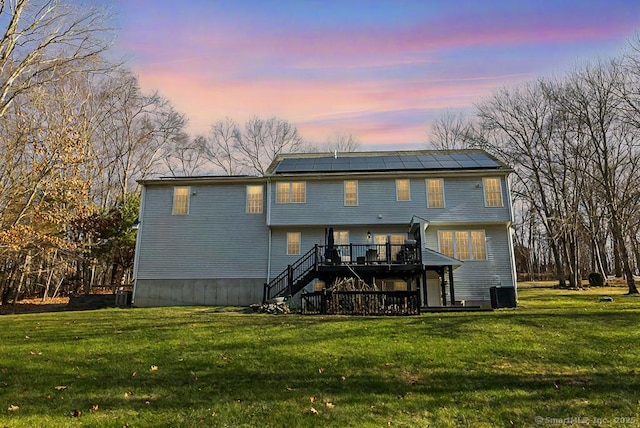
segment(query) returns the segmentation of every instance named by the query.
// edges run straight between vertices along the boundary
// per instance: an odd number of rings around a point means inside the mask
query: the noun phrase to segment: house
[[[135,261],[134,305],[139,306],[191,305],[247,305],[277,296],[298,295],[301,289],[310,290],[323,288],[336,278],[355,275],[383,290],[416,290],[424,307],[469,306],[490,307],[492,287],[510,288],[515,295],[516,280],[511,232],[512,210],[509,183],[510,167],[482,150],[457,150],[453,151],[420,151],[289,154],[277,156],[264,176],[192,177],[143,180],[139,230]]]

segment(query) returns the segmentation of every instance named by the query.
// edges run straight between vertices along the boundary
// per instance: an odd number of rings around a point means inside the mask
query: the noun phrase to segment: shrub
[[[605,281],[604,277],[601,273],[597,272],[591,272],[588,276],[588,280],[590,287],[601,287],[605,285]]]

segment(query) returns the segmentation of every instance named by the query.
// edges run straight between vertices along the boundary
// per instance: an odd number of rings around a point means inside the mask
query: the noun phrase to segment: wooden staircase
[[[281,297],[291,297],[300,291],[315,278],[316,278],[320,261],[320,247],[317,245],[302,256],[295,262],[287,267],[284,271],[268,283],[264,284],[263,303],[271,299]]]

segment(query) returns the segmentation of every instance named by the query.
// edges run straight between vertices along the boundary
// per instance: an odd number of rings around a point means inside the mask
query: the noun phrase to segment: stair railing
[[[292,264],[287,266],[285,270],[272,280],[264,285],[263,302],[276,297],[290,296],[294,294],[298,291],[297,286],[299,281],[311,272],[317,269],[320,259],[320,245],[316,245]]]

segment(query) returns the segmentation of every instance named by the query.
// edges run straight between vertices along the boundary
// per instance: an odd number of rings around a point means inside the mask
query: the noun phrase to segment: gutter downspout
[[[511,261],[511,270],[512,282],[515,292],[516,303],[518,300],[517,277],[516,269],[514,248],[513,241],[514,230],[512,226],[514,217],[512,200],[511,195],[511,185],[510,187],[511,180],[509,175],[506,175],[505,178],[509,210],[510,214],[510,220],[507,225],[508,243]]]
[[[133,288],[132,297],[132,305],[134,305],[136,297],[138,286],[138,277],[141,241],[143,231],[144,217],[144,211],[146,190],[146,186],[142,185],[141,191],[139,212],[138,215],[138,228],[136,236],[136,242],[134,256],[133,279],[134,284]]]
[[[272,242],[271,215],[271,182],[270,178],[267,178],[267,207],[266,224],[268,228],[268,253],[266,278],[266,282],[269,282],[271,278],[271,264]]]

